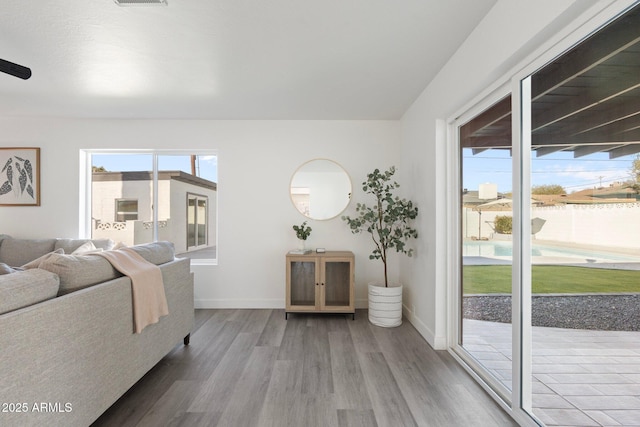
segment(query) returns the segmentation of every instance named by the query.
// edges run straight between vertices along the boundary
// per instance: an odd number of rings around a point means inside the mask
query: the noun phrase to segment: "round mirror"
[[[290,190],[291,200],[298,211],[310,219],[319,220],[331,219],[339,215],[347,206],[350,200],[352,189],[350,177],[342,167],[333,161],[325,159],[316,159],[305,163],[297,169],[291,180]]]

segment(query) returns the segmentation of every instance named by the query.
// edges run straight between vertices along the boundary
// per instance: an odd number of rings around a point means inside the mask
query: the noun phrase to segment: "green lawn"
[[[640,292],[640,271],[624,270],[613,270],[583,267],[542,265],[538,266],[533,265],[532,270],[532,293],[592,293],[615,292]],[[511,293],[511,265],[489,265],[487,266],[465,266],[463,272],[464,294],[501,293]]]

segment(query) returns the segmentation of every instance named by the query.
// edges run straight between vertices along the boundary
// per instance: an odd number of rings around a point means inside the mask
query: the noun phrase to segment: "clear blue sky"
[[[532,158],[532,185],[562,185],[568,193],[582,189],[608,185],[618,181],[625,181],[630,179],[631,166],[636,155],[631,155],[609,160],[608,153],[597,153],[583,157],[574,159],[572,152],[557,152],[545,156]],[[500,193],[511,192],[512,188],[512,160],[508,150],[488,150],[474,156],[469,149],[465,149],[463,155],[463,187],[471,191],[477,190],[480,183],[496,183]]]
[[[108,171],[151,171],[153,168],[152,154],[92,154],[92,166],[102,166]],[[159,170],[178,170],[191,173],[190,155],[175,156],[171,155],[159,155]],[[197,175],[203,178],[217,183],[217,157],[210,155],[197,156]]]

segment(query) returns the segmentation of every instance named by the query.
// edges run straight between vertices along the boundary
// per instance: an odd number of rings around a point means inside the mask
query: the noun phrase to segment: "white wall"
[[[298,246],[292,226],[306,220],[295,208],[288,197],[291,175],[303,163],[313,158],[329,158],[341,164],[350,175],[356,189],[373,168],[399,163],[400,134],[398,121],[193,121],[20,119],[2,118],[0,122],[0,146],[41,146],[42,203],[40,207],[0,207],[0,232],[17,237],[32,238],[50,236],[71,237],[79,235],[79,150],[94,148],[146,148],[217,149],[219,157],[218,222],[218,266],[193,266],[196,277],[196,304],[200,307],[284,307],[285,277],[285,252]],[[381,274],[381,267],[367,258],[371,249],[367,237],[351,234],[346,225],[339,218],[327,221],[308,221],[313,230],[307,246],[354,251],[356,255],[356,299],[360,307],[366,299],[366,284]],[[348,210],[353,211],[356,201],[362,201],[360,191],[355,193]]]
[[[402,281],[405,286],[404,302],[406,315],[433,347],[443,349],[447,347],[447,253],[449,246],[447,239],[447,199],[458,196],[460,189],[448,188],[446,146],[446,123],[457,112],[500,79],[507,72],[587,8],[593,5],[593,1],[548,0],[532,1],[500,0],[489,13],[402,118],[402,159],[400,164],[401,184],[405,195],[414,197],[420,210],[417,224],[420,235],[415,258],[402,258]]]
[[[549,207],[532,208],[532,218],[539,217],[546,221],[540,232],[536,234],[536,240],[548,240],[600,246],[606,246],[614,248],[639,250],[637,238],[640,234],[640,203],[622,203],[620,204],[577,205],[564,205]]]

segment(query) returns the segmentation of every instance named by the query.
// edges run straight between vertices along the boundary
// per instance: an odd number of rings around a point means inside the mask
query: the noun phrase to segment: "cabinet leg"
[[[188,334],[184,337],[183,342],[185,346],[189,345],[190,341],[190,333]]]
[[[355,320],[355,313],[356,312],[352,313],[352,320]]]
[[[288,320],[288,312],[285,312],[285,320]]]

